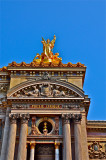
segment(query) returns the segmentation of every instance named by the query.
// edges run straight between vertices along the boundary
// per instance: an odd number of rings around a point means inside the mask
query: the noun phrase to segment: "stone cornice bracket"
[[[23,124],[24,123],[28,123],[28,121],[30,117],[30,115],[28,114],[20,114],[19,118],[21,119],[21,123]]]
[[[75,123],[80,123],[82,118],[82,114],[75,114],[73,118]]]
[[[19,114],[9,114],[10,122],[12,124],[16,123],[17,122],[17,118],[19,118]]]

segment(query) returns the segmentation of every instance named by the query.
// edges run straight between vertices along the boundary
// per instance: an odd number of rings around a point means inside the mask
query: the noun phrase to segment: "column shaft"
[[[21,125],[20,136],[19,140],[18,153],[17,160],[26,160],[26,148],[27,134],[27,128],[29,115],[27,114],[22,114],[21,116],[20,114],[21,121]]]
[[[5,160],[6,159],[7,149],[7,145],[9,133],[9,126],[10,128],[9,119],[9,115],[8,115],[10,111],[10,107],[8,107],[6,112],[5,125],[3,135],[2,145],[1,152],[1,160]]]
[[[26,147],[27,133],[27,124],[26,123],[22,123],[21,126],[20,136],[19,141],[18,154],[18,156],[17,160],[27,160],[25,159],[26,157]]]
[[[30,160],[34,160],[35,148],[35,144],[31,144],[30,155]]]
[[[55,160],[59,160],[59,145],[61,144],[55,144]]]
[[[82,153],[81,140],[81,126],[80,122],[75,122],[74,126],[74,130],[75,144],[75,160],[82,160]]]
[[[63,144],[64,148],[63,153],[63,160],[72,160],[71,146],[71,138],[70,125],[70,121],[71,120],[67,119],[67,114],[64,121],[63,132]]]
[[[14,154],[15,148],[16,134],[17,125],[16,122],[16,117],[13,115],[11,115],[11,122],[9,135],[8,140],[9,138],[7,149],[6,160],[14,160]]]

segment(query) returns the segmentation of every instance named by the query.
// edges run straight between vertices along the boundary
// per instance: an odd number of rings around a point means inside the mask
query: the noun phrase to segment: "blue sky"
[[[52,40],[54,33],[57,37],[54,49],[54,53],[58,51],[63,60],[61,61],[64,63],[70,62],[75,63],[79,62],[84,63],[87,67],[86,75],[85,79],[84,88],[85,94],[91,98],[91,103],[88,116],[89,120],[106,120],[106,103],[105,99],[106,95],[105,89],[106,81],[105,77],[106,67],[105,63],[106,59],[105,55],[106,33],[106,28],[105,6],[106,8],[105,0],[57,0],[38,0],[40,1],[32,0],[1,0],[0,3],[0,51],[0,67],[6,66],[13,61],[15,61],[18,63],[24,61],[29,64],[33,59],[37,53],[42,53],[42,47],[41,39],[42,35],[45,39],[49,38]]]

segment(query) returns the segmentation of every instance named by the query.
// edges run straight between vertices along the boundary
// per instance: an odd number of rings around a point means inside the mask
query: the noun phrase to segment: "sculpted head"
[[[50,43],[50,41],[51,40],[47,39],[47,43]]]

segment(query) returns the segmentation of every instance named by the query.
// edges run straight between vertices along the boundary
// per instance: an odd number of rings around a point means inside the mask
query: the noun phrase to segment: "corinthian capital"
[[[21,123],[28,123],[29,118],[30,118],[29,114],[20,114]]]
[[[64,121],[64,123],[68,123],[66,124],[70,123],[70,114],[62,114],[62,117]]]
[[[82,117],[82,115],[80,114],[75,114],[74,117],[74,121],[75,123],[79,123],[81,121]]]
[[[9,115],[10,121],[11,125],[12,124],[17,122],[17,118],[19,118],[19,115],[17,114],[11,114]]]

